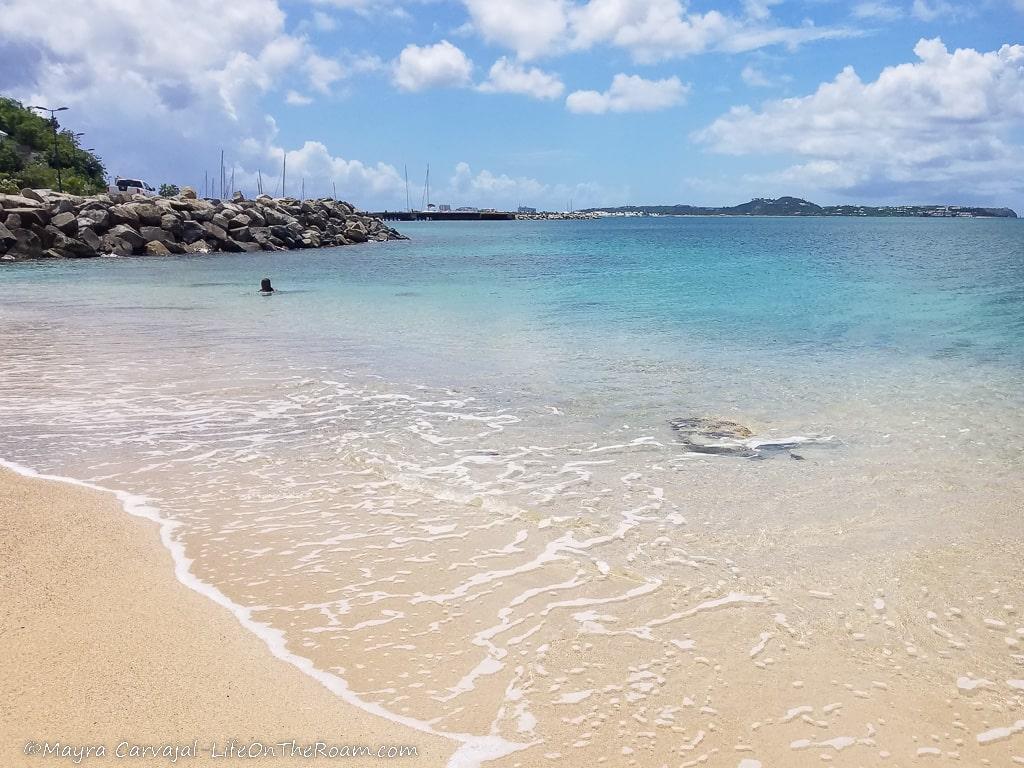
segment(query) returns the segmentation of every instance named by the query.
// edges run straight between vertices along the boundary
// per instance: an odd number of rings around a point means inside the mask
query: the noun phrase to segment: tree
[[[159,196],[166,197],[176,196],[180,194],[180,190],[177,185],[169,183],[163,183],[159,189]]]
[[[48,118],[42,117],[12,98],[0,97],[0,130],[9,135],[5,138],[0,136],[0,182],[5,190],[24,188],[56,188],[56,158],[53,149],[53,126]],[[106,190],[105,170],[99,157],[79,147],[77,135],[67,129],[58,130],[57,151],[65,190],[77,194],[92,194]]]

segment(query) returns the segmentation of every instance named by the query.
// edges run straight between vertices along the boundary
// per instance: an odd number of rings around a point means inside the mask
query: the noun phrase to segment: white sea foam
[[[158,525],[162,543],[172,556],[175,575],[182,584],[230,611],[243,627],[261,639],[275,657],[287,662],[319,682],[350,705],[399,725],[455,741],[458,747],[447,762],[448,768],[476,768],[486,761],[497,759],[526,748],[532,744],[512,742],[493,734],[481,735],[443,732],[423,721],[400,715],[360,698],[351,691],[346,681],[340,676],[317,668],[307,659],[288,650],[283,632],[251,618],[252,610],[233,602],[217,588],[199,580],[191,572],[192,560],[186,556],[183,547],[173,535],[180,523],[160,515],[158,508],[152,505],[146,497],[63,476],[40,473],[28,467],[0,458],[0,465],[26,477],[64,483],[114,495],[128,514],[146,519]]]

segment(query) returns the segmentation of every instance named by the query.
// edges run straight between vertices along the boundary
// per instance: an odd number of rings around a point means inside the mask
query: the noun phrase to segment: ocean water
[[[13,264],[0,269],[0,459],[142,497],[162,522],[185,581],[227,606],[277,652],[360,707],[452,738],[453,765],[607,761],[613,765],[850,764],[942,757],[1003,764],[1024,754],[1024,584],[1024,471],[1024,225],[1013,220],[647,218],[577,222],[419,223],[404,226],[411,241],[307,252]],[[733,437],[692,439],[675,419],[714,419],[735,423]],[[262,276],[272,277],[277,295],[255,295]]]

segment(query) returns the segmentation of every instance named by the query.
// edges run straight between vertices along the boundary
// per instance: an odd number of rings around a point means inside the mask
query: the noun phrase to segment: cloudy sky
[[[798,195],[819,202],[938,202],[1002,204],[1024,209],[1024,0],[861,0],[461,0],[0,0],[0,92],[33,104],[70,107],[63,121],[102,155],[110,173],[202,187],[205,171],[216,177],[222,148],[240,189],[253,190],[258,170],[268,191],[280,191],[281,157],[287,152],[289,194],[297,194],[303,178],[307,195],[337,194],[368,208],[405,207],[407,166],[413,205],[420,205],[426,165],[431,167],[432,202],[484,206],[533,205],[551,209],[630,203],[736,204],[755,196]]]

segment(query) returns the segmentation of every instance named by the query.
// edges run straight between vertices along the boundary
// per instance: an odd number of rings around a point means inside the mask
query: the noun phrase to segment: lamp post
[[[58,135],[57,130],[58,126],[58,122],[55,116],[56,112],[64,111],[68,109],[66,106],[53,109],[41,106],[30,106],[30,108],[50,113],[50,120],[53,133],[53,144],[59,191],[63,192],[61,168],[58,145]]]

